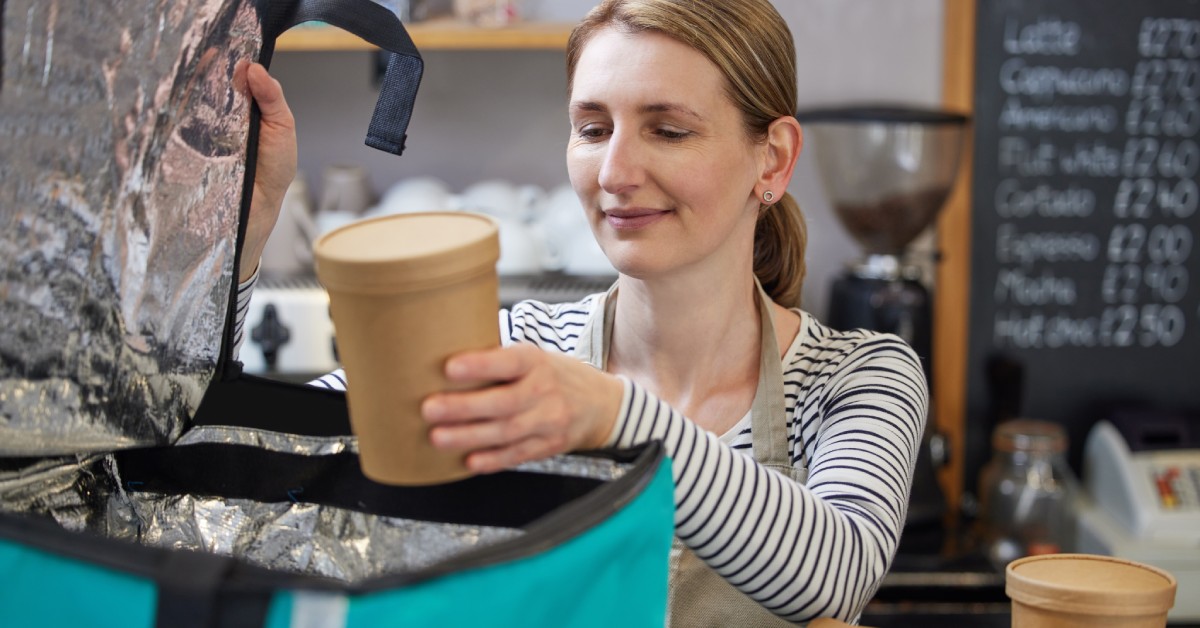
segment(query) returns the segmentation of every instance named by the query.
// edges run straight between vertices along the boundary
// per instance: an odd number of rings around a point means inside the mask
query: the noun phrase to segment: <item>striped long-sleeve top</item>
[[[752,457],[749,414],[724,436],[708,433],[633,382],[626,380],[622,408],[608,445],[622,447],[661,439],[673,462],[676,536],[732,585],[778,615],[798,623],[822,616],[856,619],[890,565],[904,523],[913,470],[926,416],[927,392],[921,365],[908,345],[895,336],[859,330],[842,333],[823,325],[800,309],[800,330],[782,361],[789,443],[793,464],[808,463],[808,482],[803,486],[760,465]],[[552,305],[527,300],[499,313],[503,343],[531,343],[549,351],[571,354],[597,300],[594,295],[578,302]],[[313,381],[314,385],[344,390],[345,376],[340,370]],[[239,302],[247,303],[253,280],[239,288]],[[240,339],[242,319],[238,317],[234,337]]]

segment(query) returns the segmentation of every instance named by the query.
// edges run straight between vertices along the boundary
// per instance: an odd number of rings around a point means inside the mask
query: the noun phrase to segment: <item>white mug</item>
[[[377,206],[366,213],[371,216],[407,213],[450,211],[454,205],[452,195],[446,183],[436,177],[428,176],[418,176],[403,179],[394,184],[385,192]]]
[[[347,211],[327,211],[318,214],[315,219],[317,236],[323,235],[337,228],[351,223],[363,218],[358,214]]]
[[[497,273],[501,275],[534,274],[542,272],[543,245],[531,227],[521,222],[510,219],[498,219],[500,243],[500,257],[496,266]]]
[[[360,166],[336,165],[327,168],[323,175],[323,189],[317,213],[336,212],[347,212],[353,214],[361,214],[374,204],[374,196],[366,171]]]
[[[544,194],[539,187],[532,185],[516,185],[501,179],[490,179],[471,184],[456,197],[456,207],[461,210],[482,213],[501,219],[510,219],[529,223]]]
[[[563,271],[570,274],[585,275],[599,274],[610,275],[616,272],[608,261],[595,239],[584,210],[573,188],[568,184],[560,184],[548,193],[538,216],[537,227],[546,247],[548,259],[544,264],[548,268]]]
[[[585,234],[576,233],[565,243],[564,260],[564,273],[575,275],[616,275],[617,272],[590,231]]]

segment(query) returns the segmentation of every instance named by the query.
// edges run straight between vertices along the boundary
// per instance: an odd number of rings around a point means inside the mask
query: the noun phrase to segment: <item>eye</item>
[[[668,141],[680,141],[686,138],[692,133],[668,127],[660,127],[655,131],[657,135]]]
[[[586,124],[577,131],[578,136],[586,140],[596,140],[602,138],[610,133],[609,129],[599,124]]]

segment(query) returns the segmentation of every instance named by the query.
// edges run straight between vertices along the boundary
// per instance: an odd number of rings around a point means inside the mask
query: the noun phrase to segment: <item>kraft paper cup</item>
[[[345,225],[319,238],[314,245],[317,276],[328,292],[339,357],[346,372],[348,405],[352,428],[358,439],[362,470],[367,477],[380,483],[414,485],[442,483],[470,476],[463,463],[464,453],[439,450],[430,445],[428,424],[420,417],[420,403],[433,392],[453,389],[443,376],[446,359],[457,352],[498,347],[498,282],[495,266],[500,254],[497,224],[487,216],[461,212],[430,212],[386,216]]]
[[[1175,578],[1165,570],[1133,561],[1106,556],[1082,554],[1049,554],[1018,559],[1006,567],[1006,592],[1012,600],[1012,627],[1018,628],[1094,628],[1099,625],[1108,628],[1160,628],[1166,625],[1168,612],[1173,605],[1177,586]]]

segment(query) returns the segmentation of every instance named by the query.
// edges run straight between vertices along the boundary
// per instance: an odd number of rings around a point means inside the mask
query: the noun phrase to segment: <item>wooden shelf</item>
[[[488,49],[535,50],[564,50],[573,24],[567,23],[529,22],[506,27],[491,28],[479,27],[451,19],[438,19],[406,25],[409,33],[417,47],[422,50],[484,50]],[[341,29],[325,25],[302,25],[285,32],[277,41],[275,51],[343,51],[376,50],[375,46]]]

